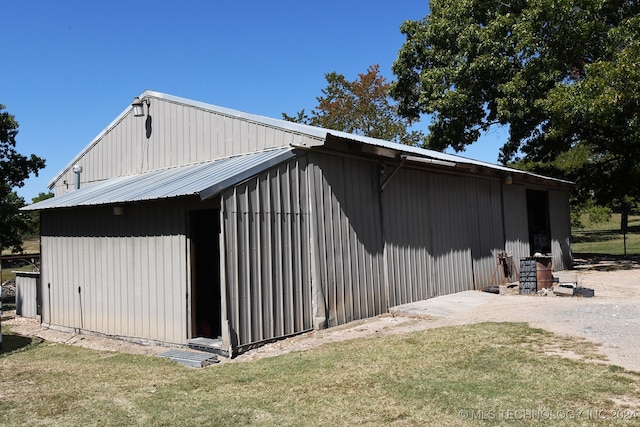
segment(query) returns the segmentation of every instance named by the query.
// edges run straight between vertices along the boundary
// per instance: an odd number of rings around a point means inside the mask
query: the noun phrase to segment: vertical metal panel
[[[496,180],[467,178],[471,186],[475,191],[472,202],[476,202],[476,207],[468,212],[468,220],[476,223],[477,231],[477,237],[472,243],[473,266],[475,287],[479,289],[489,286],[493,278],[495,284],[499,284],[502,277],[496,271],[497,257],[499,253],[505,251],[504,242],[501,189],[502,183]]]
[[[500,184],[496,181],[402,169],[394,178],[384,192],[386,255],[388,260],[389,280],[393,298],[390,304],[395,305],[416,301],[434,296],[483,287],[489,284],[496,262],[497,253],[503,250],[503,237],[501,207]]]
[[[433,235],[432,239],[434,262],[434,281],[436,285],[436,295],[443,295],[461,291],[474,289],[472,256],[471,251],[471,236],[474,236],[475,227],[473,227],[469,213],[474,211],[467,179],[462,177],[436,174],[432,174],[431,179],[431,199],[430,204]]]
[[[389,291],[389,305],[396,305],[483,286],[489,281],[503,242],[500,185],[497,181],[478,180],[468,177],[438,174],[403,168],[392,178],[382,195],[382,212]],[[387,307],[375,306],[385,299],[384,286],[376,286],[376,280],[382,285],[384,270],[377,253],[371,251],[361,240],[378,240],[378,251],[381,235],[377,188],[378,166],[374,164],[343,158],[324,158],[314,154],[314,162],[317,167],[315,175],[315,192],[318,220],[317,226],[318,274],[323,286],[329,326],[346,322],[383,312]],[[362,257],[361,252],[369,255]]]
[[[388,304],[385,295],[381,223],[378,187],[378,164],[369,162],[314,153],[309,154],[312,171],[312,184],[314,245],[318,284],[323,301],[317,301],[320,313],[324,306],[324,315],[315,314],[326,319],[326,326],[332,326],[386,312]]]
[[[311,278],[309,268],[309,216],[305,189],[307,185],[306,158],[302,157],[283,164],[223,193],[223,241],[225,253],[225,289],[227,297],[227,315],[231,333],[238,347],[305,331],[313,327],[311,295]]]
[[[571,230],[568,191],[554,190],[549,190],[548,195],[552,250],[552,256],[553,270],[558,271],[572,268],[573,264],[571,245]]]
[[[519,265],[520,259],[531,256],[530,252],[527,209],[526,188],[518,185],[503,185],[503,210],[505,233],[505,248],[508,255],[512,256],[515,265]]]
[[[36,317],[38,314],[39,292],[40,280],[38,273],[17,273],[15,281],[16,283],[16,314],[25,317]]]
[[[193,106],[151,97],[150,115],[143,117],[134,117],[132,113],[127,114],[110,129],[106,129],[82,155],[76,162],[83,166],[81,181],[83,186],[111,178],[193,163],[202,162],[262,150],[287,146],[294,142],[309,143],[314,138],[286,130]],[[54,184],[54,191],[57,196],[73,190],[75,176],[71,168],[64,172]],[[151,137],[146,139],[148,125]]]
[[[84,329],[106,334],[182,344],[186,338],[186,305],[183,298],[187,293],[186,281],[187,273],[184,205],[175,199],[172,203],[160,202],[127,205],[124,216],[113,216],[110,206],[59,211],[45,211],[41,213],[43,234],[41,239],[42,255],[41,275],[43,294],[43,322],[70,328]]]
[[[196,122],[200,124],[197,128],[196,138],[195,136],[196,151],[195,158],[211,158],[211,147],[208,143],[207,139],[211,133],[210,122],[209,118],[205,118],[205,113],[201,110],[196,110]]]
[[[390,306],[398,305],[428,298],[437,294],[434,279],[434,262],[432,245],[433,223],[433,214],[431,210],[431,184],[429,174],[422,171],[401,170],[389,182],[383,193],[385,248],[385,254],[387,258]]]

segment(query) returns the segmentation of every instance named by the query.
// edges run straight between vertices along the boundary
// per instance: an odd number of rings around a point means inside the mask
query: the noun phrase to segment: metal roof
[[[140,99],[147,97],[153,97],[202,109],[207,110],[253,122],[259,123],[326,140],[329,135],[362,143],[368,145],[394,150],[401,153],[411,154],[421,157],[459,164],[482,167],[513,174],[524,175],[558,183],[573,184],[572,182],[487,162],[472,159],[455,154],[450,154],[375,138],[298,123],[244,112],[188,99],[153,91],[148,90],[140,95]],[[68,167],[72,167],[72,161]],[[132,107],[129,107],[124,114]]]
[[[244,112],[189,99],[148,90],[139,95],[139,99],[150,98],[156,98],[232,117],[273,127],[313,137],[320,141],[325,140],[329,135],[362,143],[367,145],[384,148],[421,157],[492,169],[499,171],[538,178],[559,183],[572,184],[572,182],[511,168],[496,164],[472,159],[457,155],[439,152],[422,148],[345,132],[332,130]],[[50,181],[48,185],[50,188],[61,175],[71,167],[94,145],[132,109],[130,105],[80,152],[72,160],[59,174]],[[321,141],[316,145],[322,145]]]
[[[20,210],[39,210],[68,207],[101,205],[197,195],[203,200],[210,198],[222,190],[247,179],[267,169],[291,158],[295,155],[290,147],[281,149],[259,152],[202,163],[178,167],[111,179],[27,206]]]

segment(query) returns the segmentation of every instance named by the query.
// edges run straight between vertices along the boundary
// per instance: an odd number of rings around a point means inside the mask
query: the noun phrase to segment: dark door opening
[[[194,337],[218,338],[221,334],[221,311],[219,237],[219,210],[213,209],[190,211],[189,224],[189,231],[191,255],[192,301],[192,333]]]
[[[528,223],[529,239],[531,255],[538,253],[545,255],[551,254],[551,238],[549,214],[548,194],[546,191],[530,190],[526,190],[527,203]]]

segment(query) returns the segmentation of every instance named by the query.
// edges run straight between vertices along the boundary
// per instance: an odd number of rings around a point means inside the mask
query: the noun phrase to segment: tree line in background
[[[581,213],[590,211],[595,219],[612,208],[622,213],[623,221],[640,200],[640,2],[633,0],[554,0],[514,1],[488,0],[431,0],[429,14],[422,20],[405,22],[400,28],[406,39],[393,66],[397,81],[389,83],[379,75],[376,65],[351,83],[335,71],[326,75],[328,86],[317,99],[319,105],[307,116],[303,110],[295,116],[283,115],[286,119],[442,151],[451,148],[459,153],[495,126],[507,127],[509,136],[497,156],[502,164],[576,182],[572,197],[573,223],[578,226]],[[427,133],[407,130],[424,116],[431,119]]]

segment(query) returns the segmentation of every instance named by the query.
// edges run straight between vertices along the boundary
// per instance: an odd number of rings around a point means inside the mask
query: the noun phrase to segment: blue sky
[[[37,178],[31,177],[18,192],[28,202],[39,193],[47,191],[47,184],[70,160],[131,103],[133,97],[148,89],[248,112],[279,118],[282,112],[292,114],[302,109],[311,110],[326,84],[325,74],[334,70],[352,81],[370,65],[379,64],[383,75],[393,81],[391,67],[404,40],[399,28],[403,21],[420,19],[428,13],[428,0],[325,0],[319,1],[283,0],[210,0],[176,1],[154,0],[66,1],[6,1],[2,7],[4,48],[3,63],[0,67],[0,101],[20,123],[17,150],[26,155],[33,153],[46,159],[47,166]],[[463,156],[496,163],[498,154],[498,135],[470,146]]]

